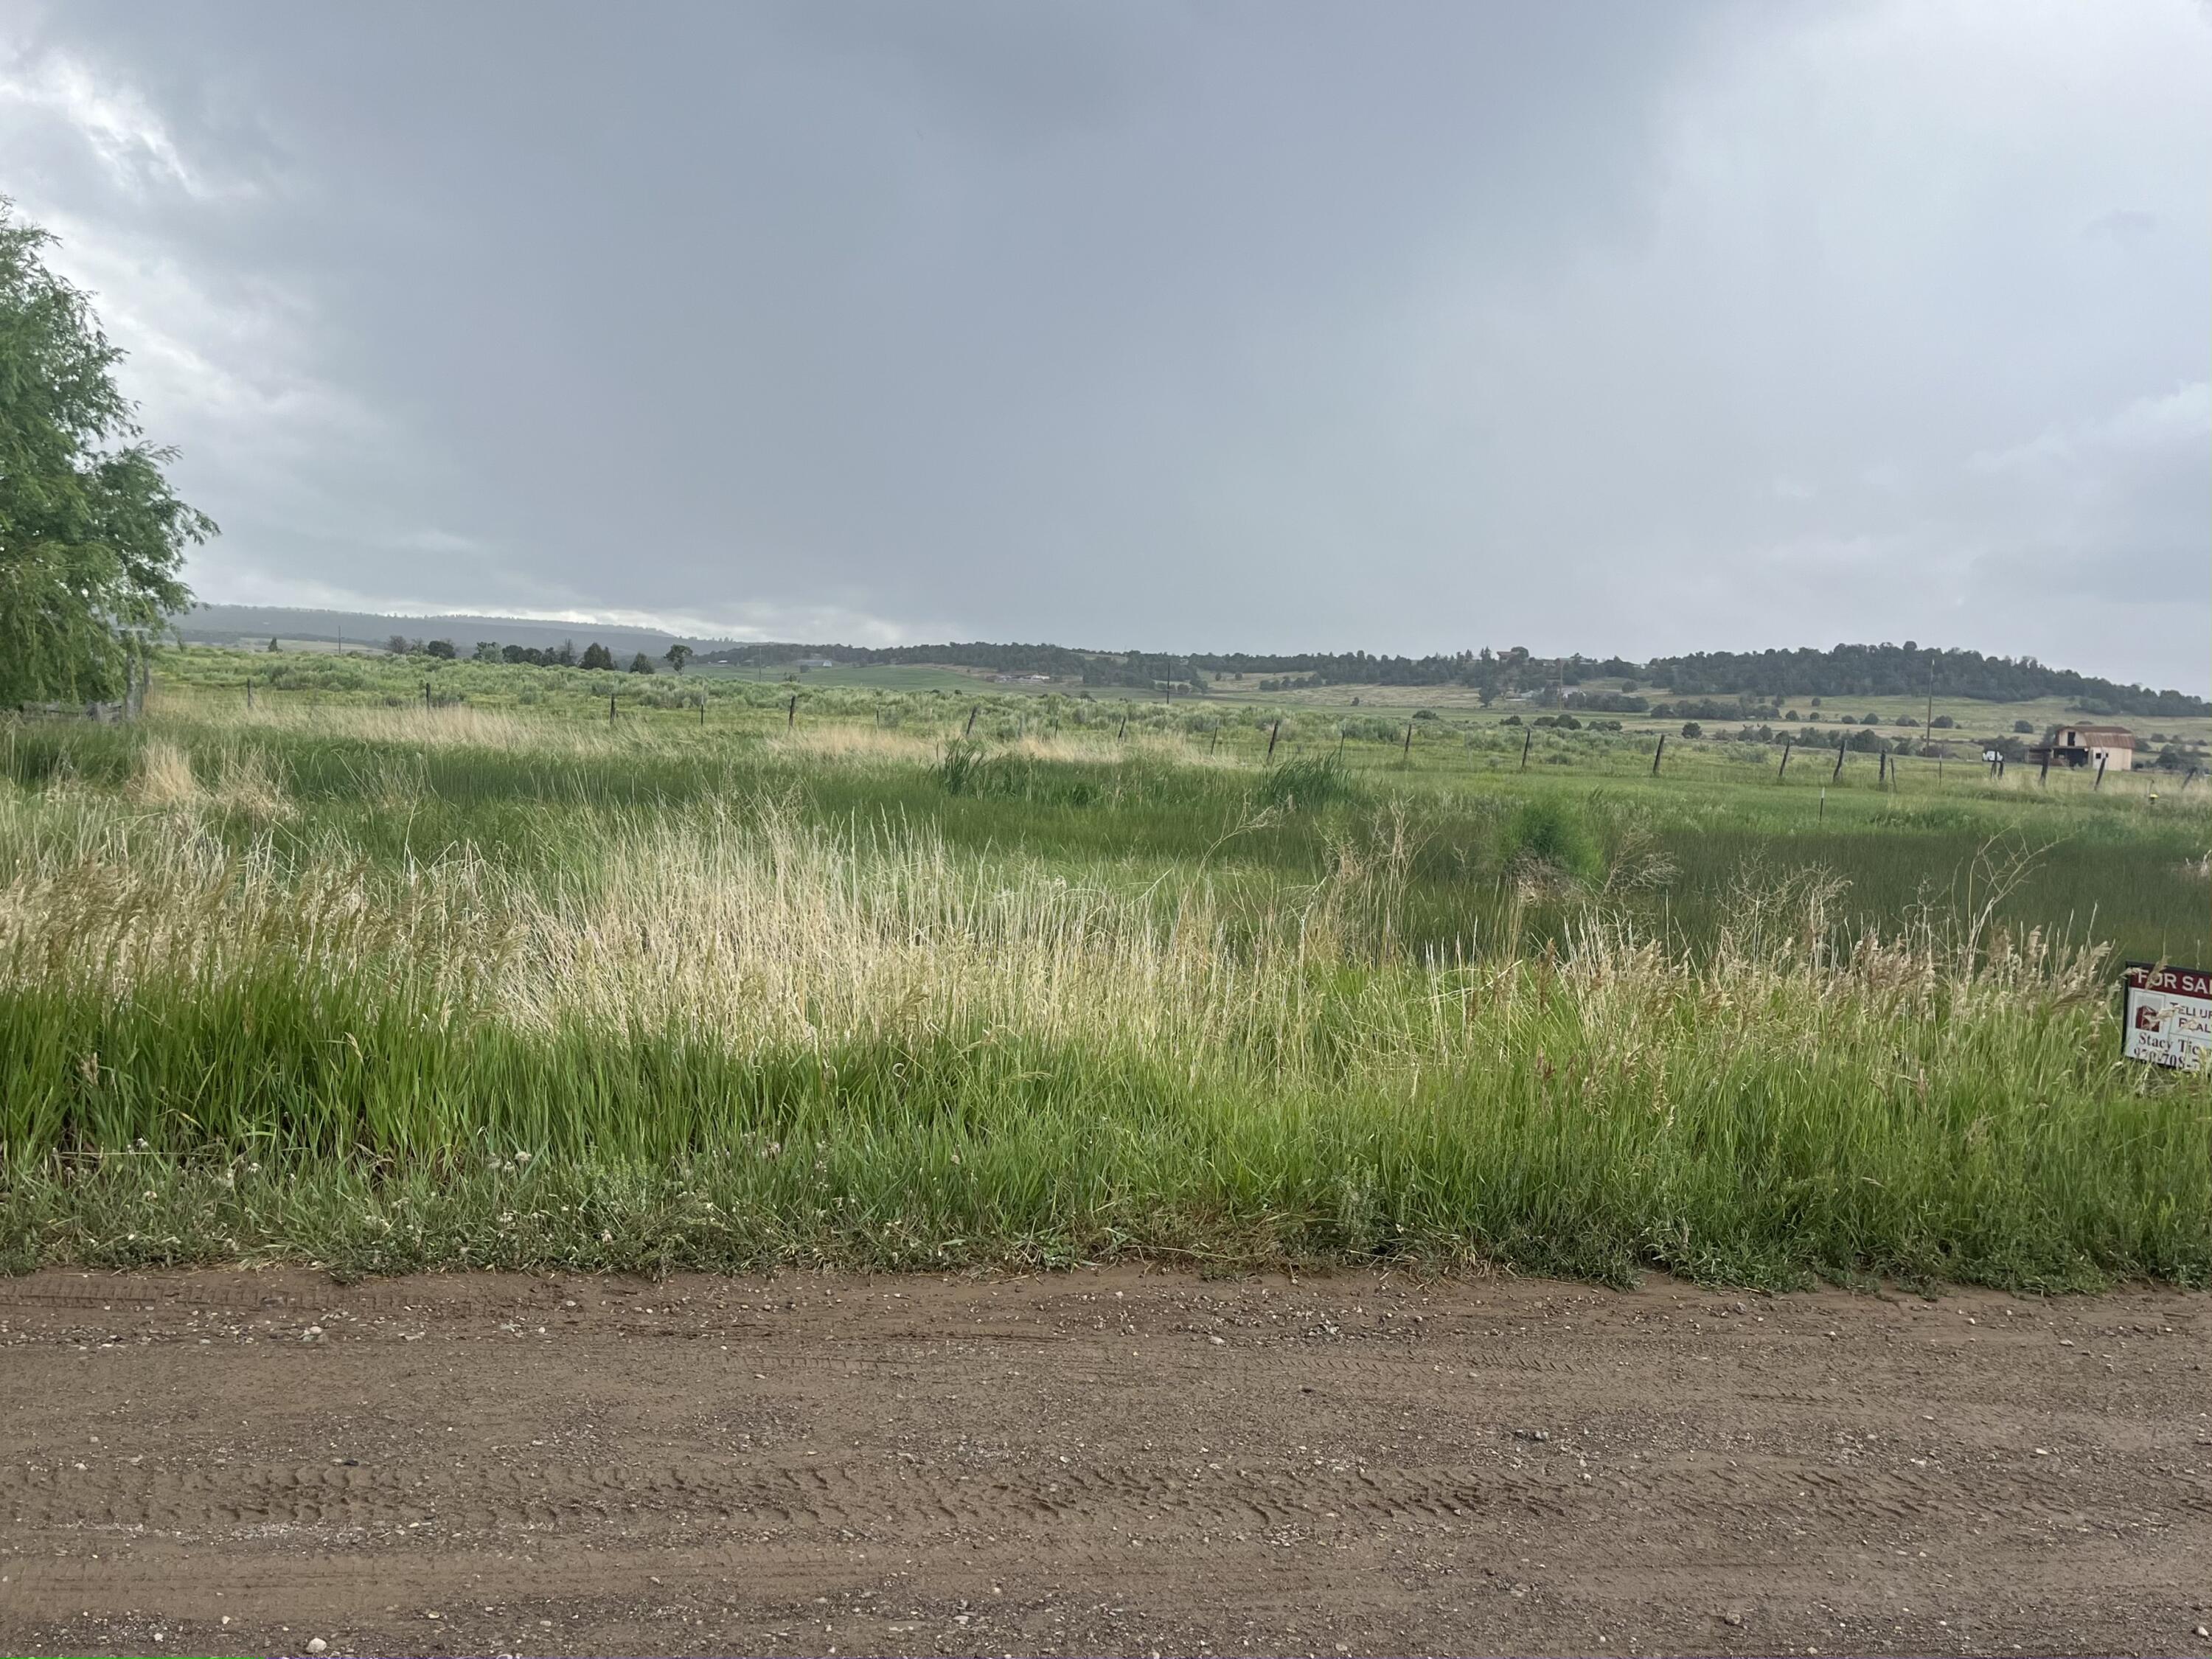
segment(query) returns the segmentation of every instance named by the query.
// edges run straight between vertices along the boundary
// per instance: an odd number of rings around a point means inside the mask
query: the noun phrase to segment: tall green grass
[[[2100,945],[2048,919],[2012,917],[2041,864],[1953,829],[1973,861],[1870,915],[1833,870],[1777,857],[1779,836],[1709,867],[1716,898],[1694,939],[1673,918],[1685,868],[1717,834],[1621,788],[1384,793],[1316,757],[1264,771],[1160,748],[961,747],[882,732],[690,736],[404,711],[327,725],[229,722],[13,741],[0,823],[0,1256],[11,1265],[307,1256],[351,1271],[468,1262],[541,1267],[1064,1261],[1143,1251],[1231,1263],[1400,1256],[1484,1260],[1615,1280],[1644,1266],[1754,1284],[1894,1273],[2057,1289],[2143,1275],[2193,1285],[2212,1277],[2212,1083],[2123,1067]]]

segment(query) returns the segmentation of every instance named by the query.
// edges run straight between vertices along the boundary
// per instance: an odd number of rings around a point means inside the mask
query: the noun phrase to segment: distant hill
[[[680,637],[663,631],[613,625],[586,624],[467,615],[393,616],[325,610],[201,604],[174,619],[172,625],[178,636],[192,642],[261,646],[271,638],[384,647],[394,635],[413,641],[449,640],[465,654],[480,641],[547,649],[571,641],[580,648],[595,641],[626,655],[641,651],[656,658]],[[696,650],[727,647],[732,642],[726,639],[684,641]]]
[[[1366,653],[1178,653],[1082,649],[1056,645],[973,641],[891,647],[684,638],[702,661],[768,667],[817,656],[853,665],[927,664],[1053,677],[1096,685],[1199,685],[1204,677],[1239,676],[1263,689],[1304,684],[1463,684],[1504,696],[1597,681],[1632,681],[1646,695],[1771,703],[1782,697],[1918,695],[1932,687],[1938,696],[2002,702],[2057,696],[2086,714],[2197,717],[2212,714],[2212,701],[2047,666],[2032,658],[2004,658],[1960,648],[1884,644],[1697,653],[1648,659],[1537,657],[1521,647],[1412,657]],[[398,617],[331,611],[202,604],[173,623],[185,640],[259,646],[271,637],[384,646],[393,635],[412,641],[449,640],[465,655],[480,640],[542,649],[599,642],[617,653],[660,656],[679,636],[653,629],[473,616]]]
[[[2179,716],[2212,714],[2212,702],[2171,689],[2160,690],[2044,665],[2032,658],[1991,657],[1972,650],[1890,644],[1697,654],[1649,659],[1534,657],[1523,647],[1409,657],[1352,653],[1282,654],[1079,651],[1059,646],[973,642],[883,647],[823,645],[748,644],[702,653],[708,659],[744,664],[787,661],[804,653],[853,664],[928,663],[1080,678],[1085,684],[1124,685],[1195,684],[1197,676],[1242,676],[1265,689],[1305,684],[1462,684],[1504,696],[1604,680],[1633,681],[1640,690],[1669,696],[1730,697],[1763,705],[1788,696],[1917,695],[1931,689],[1940,696],[2005,702],[2056,696],[2089,714]]]

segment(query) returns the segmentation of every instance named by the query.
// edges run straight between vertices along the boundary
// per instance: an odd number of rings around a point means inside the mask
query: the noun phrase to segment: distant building
[[[835,659],[824,656],[817,655],[800,658],[796,660],[795,666],[801,670],[831,668],[836,665]]]
[[[2111,725],[2069,724],[2057,727],[2048,743],[2029,748],[2030,763],[2084,768],[2102,766],[2110,770],[2132,770],[2136,742],[2130,729]]]

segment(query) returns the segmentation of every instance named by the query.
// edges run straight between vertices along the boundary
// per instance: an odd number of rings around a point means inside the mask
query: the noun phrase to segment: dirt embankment
[[[21,1652],[447,1653],[1150,1653],[2212,1651],[2212,1319],[2206,1297],[2150,1292],[2048,1303],[2002,1296],[1726,1295],[1661,1283],[1629,1295],[1550,1283],[1353,1275],[1220,1283],[1132,1269],[1013,1279],[824,1277],[544,1281],[459,1276],[339,1288],[307,1273],[45,1274],[0,1284],[0,1649]]]

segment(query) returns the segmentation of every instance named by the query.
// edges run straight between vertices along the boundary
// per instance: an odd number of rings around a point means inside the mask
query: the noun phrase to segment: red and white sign
[[[2127,1057],[2182,1070],[2197,1071],[2212,1065],[2212,975],[2202,970],[2138,963],[2126,964],[2123,1054]]]

